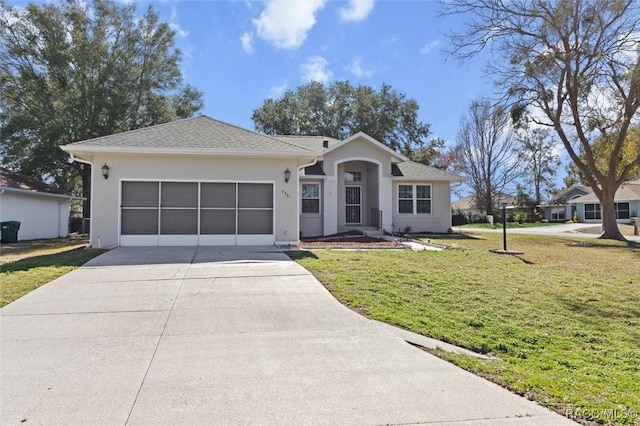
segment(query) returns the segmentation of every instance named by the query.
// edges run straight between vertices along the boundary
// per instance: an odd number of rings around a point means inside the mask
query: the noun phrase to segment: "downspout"
[[[94,168],[93,162],[75,157],[74,153],[69,153],[70,157],[74,162],[76,161],[80,163],[87,164],[91,166],[91,178],[90,201],[90,205],[91,207],[90,210],[93,217],[94,205],[94,180],[95,180],[93,176]],[[86,248],[92,248],[92,244],[91,241],[94,235],[93,230],[94,226],[94,222],[93,218],[90,218],[90,232],[89,230],[90,239],[89,244]]]

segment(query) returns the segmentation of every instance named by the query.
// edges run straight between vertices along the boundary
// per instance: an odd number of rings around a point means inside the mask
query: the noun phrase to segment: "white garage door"
[[[120,231],[120,246],[136,246],[219,245],[261,245],[274,243],[273,184],[257,182],[183,182],[161,181],[122,181],[121,190]]]

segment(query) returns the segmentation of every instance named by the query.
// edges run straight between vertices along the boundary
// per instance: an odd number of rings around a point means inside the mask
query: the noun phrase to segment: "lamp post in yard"
[[[503,234],[503,249],[505,253],[507,250],[507,245],[506,224],[506,211],[507,199],[505,198],[500,198],[499,202],[502,208],[502,212]]]

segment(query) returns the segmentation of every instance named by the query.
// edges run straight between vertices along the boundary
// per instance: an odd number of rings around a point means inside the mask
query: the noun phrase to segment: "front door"
[[[346,219],[345,221],[346,225],[358,225],[362,223],[361,215],[362,205],[362,199],[361,195],[362,187],[354,185],[347,185],[345,194],[346,196],[345,204],[346,212]]]

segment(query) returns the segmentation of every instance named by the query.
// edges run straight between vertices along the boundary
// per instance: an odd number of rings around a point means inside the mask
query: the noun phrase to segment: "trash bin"
[[[20,228],[21,223],[18,221],[6,221],[4,222],[0,222],[1,233],[1,237],[2,243],[10,244],[11,243],[17,243],[18,237],[18,232]]]

